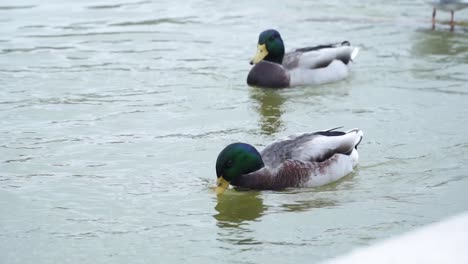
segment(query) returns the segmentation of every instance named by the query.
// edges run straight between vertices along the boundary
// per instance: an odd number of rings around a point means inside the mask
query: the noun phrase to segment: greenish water
[[[56,1],[3,1],[0,5],[0,261],[4,263],[281,263],[289,262],[314,263],[468,209],[468,138],[468,28],[459,26],[450,34],[447,24],[438,25],[437,31],[430,31],[431,7],[415,1],[361,1],[344,5],[342,1],[287,1],[275,4],[270,1],[138,1]],[[300,132],[336,127],[361,128],[366,135],[360,146],[361,163],[355,173],[334,184],[315,189],[292,189],[279,192],[229,191],[218,201],[210,188],[215,184],[214,163],[220,150],[233,141],[244,141],[261,148],[277,138]],[[268,28],[277,28],[282,34],[288,48],[346,40],[362,48],[349,80],[317,87],[304,87],[276,91],[251,88],[245,82],[259,32]],[[467,10],[456,13],[456,20],[466,18]],[[449,20],[449,14],[439,12],[438,20]]]

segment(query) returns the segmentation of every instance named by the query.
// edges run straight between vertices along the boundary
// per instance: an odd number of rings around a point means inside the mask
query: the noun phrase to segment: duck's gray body
[[[331,130],[312,133],[307,133],[291,136],[285,139],[277,141],[269,145],[260,153],[262,157],[265,167],[257,171],[242,176],[237,180],[232,182],[233,185],[256,189],[281,189],[289,187],[312,187],[324,185],[337,180],[352,172],[354,167],[357,165],[359,157],[356,146],[361,142],[363,134],[361,130],[354,129],[346,132],[343,132]]]

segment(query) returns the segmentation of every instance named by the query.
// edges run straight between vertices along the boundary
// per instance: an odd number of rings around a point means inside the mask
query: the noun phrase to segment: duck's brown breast
[[[231,182],[232,185],[237,186],[260,190],[278,190],[290,187],[300,187],[310,179],[311,173],[314,168],[315,163],[298,161],[296,160],[287,160],[281,164],[280,168],[273,170],[265,167],[259,170],[239,177]]]
[[[284,68],[284,67],[278,64],[266,61],[262,61],[253,66],[248,75],[247,80],[247,84],[252,86],[256,86],[272,88],[285,88],[289,86],[290,80],[289,74]]]

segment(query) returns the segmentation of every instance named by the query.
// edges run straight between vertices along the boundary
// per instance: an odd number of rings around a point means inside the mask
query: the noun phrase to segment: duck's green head
[[[216,172],[218,177],[216,191],[217,195],[221,195],[229,186],[231,182],[235,185],[241,176],[258,170],[265,166],[260,154],[253,146],[243,143],[233,143],[224,148],[218,156],[216,163]]]
[[[273,29],[269,29],[262,32],[259,37],[257,48],[257,52],[255,56],[251,61],[250,64],[255,64],[263,60],[281,64],[284,56],[285,50],[283,41],[278,31]]]

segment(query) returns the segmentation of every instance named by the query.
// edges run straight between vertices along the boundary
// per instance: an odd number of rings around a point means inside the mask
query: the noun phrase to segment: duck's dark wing
[[[291,52],[287,53],[283,59],[283,66],[287,69],[302,68],[315,69],[327,67],[329,64],[335,60],[339,60],[346,64],[353,60],[353,59],[357,54],[357,48],[351,47],[347,41],[340,44],[336,44],[322,45],[297,49]]]
[[[274,168],[278,168],[285,160],[312,161],[321,162],[328,159],[337,153],[344,154],[348,154],[359,144],[363,134],[361,130],[357,129],[354,129],[347,132],[344,132],[333,130],[322,131],[291,136],[285,139],[277,141],[267,146],[261,153],[264,162],[267,167]]]

